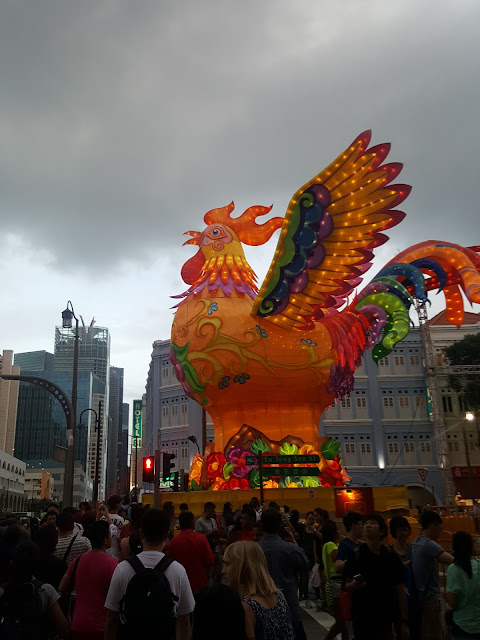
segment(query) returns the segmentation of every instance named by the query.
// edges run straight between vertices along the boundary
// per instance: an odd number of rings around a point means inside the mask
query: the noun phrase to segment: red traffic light
[[[155,476],[155,461],[154,456],[151,456],[143,458],[143,483],[153,483]]]

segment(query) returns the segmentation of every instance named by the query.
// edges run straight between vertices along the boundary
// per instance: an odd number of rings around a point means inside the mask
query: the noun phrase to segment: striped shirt
[[[89,539],[79,535],[76,536],[66,560],[68,565],[78,556],[92,549],[90,541]],[[64,556],[75,534],[72,533],[71,535],[63,537],[59,536],[57,544],[54,551],[54,556],[63,559]]]

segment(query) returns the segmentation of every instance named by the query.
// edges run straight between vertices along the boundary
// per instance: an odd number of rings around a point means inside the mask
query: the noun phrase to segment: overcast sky
[[[373,129],[372,143],[392,142],[389,160],[405,163],[400,180],[414,186],[403,207],[408,217],[389,233],[391,240],[378,251],[378,258],[366,281],[394,254],[419,241],[436,238],[465,245],[480,244],[479,212],[480,4],[477,0],[290,0],[190,0],[164,1],[66,0],[0,0],[0,275],[1,279],[0,348],[19,352],[45,349],[53,352],[54,329],[69,298],[84,319],[110,328],[112,339],[111,365],[125,367],[125,402],[143,394],[153,340],[169,338],[172,317],[170,296],[186,290],[179,271],[196,247],[181,247],[186,229],[202,230],[205,211],[235,201],[237,214],[252,204],[275,205],[271,215],[282,216],[295,190],[327,165],[364,129]],[[264,246],[245,251],[261,282],[272,257],[276,238]]]

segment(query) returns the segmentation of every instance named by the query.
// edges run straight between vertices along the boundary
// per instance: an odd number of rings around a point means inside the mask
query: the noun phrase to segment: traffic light
[[[155,460],[154,456],[143,457],[143,483],[153,483],[155,476]]]
[[[162,455],[162,476],[164,483],[168,480],[172,470],[175,464],[171,462],[176,456],[174,454],[163,452]]]

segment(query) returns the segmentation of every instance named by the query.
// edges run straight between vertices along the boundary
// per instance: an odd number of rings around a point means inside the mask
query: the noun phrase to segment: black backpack
[[[130,639],[137,637],[146,637],[146,633],[152,637],[160,637],[164,640],[176,640],[176,604],[178,597],[173,594],[165,572],[174,559],[165,556],[153,569],[145,568],[136,555],[127,560],[135,570],[135,574],[128,583],[126,592],[120,602],[118,633],[119,640]]]
[[[15,588],[7,587],[5,592],[0,598],[0,640],[26,640],[32,638],[42,639],[48,636],[43,598],[40,592],[43,582],[34,579]]]

